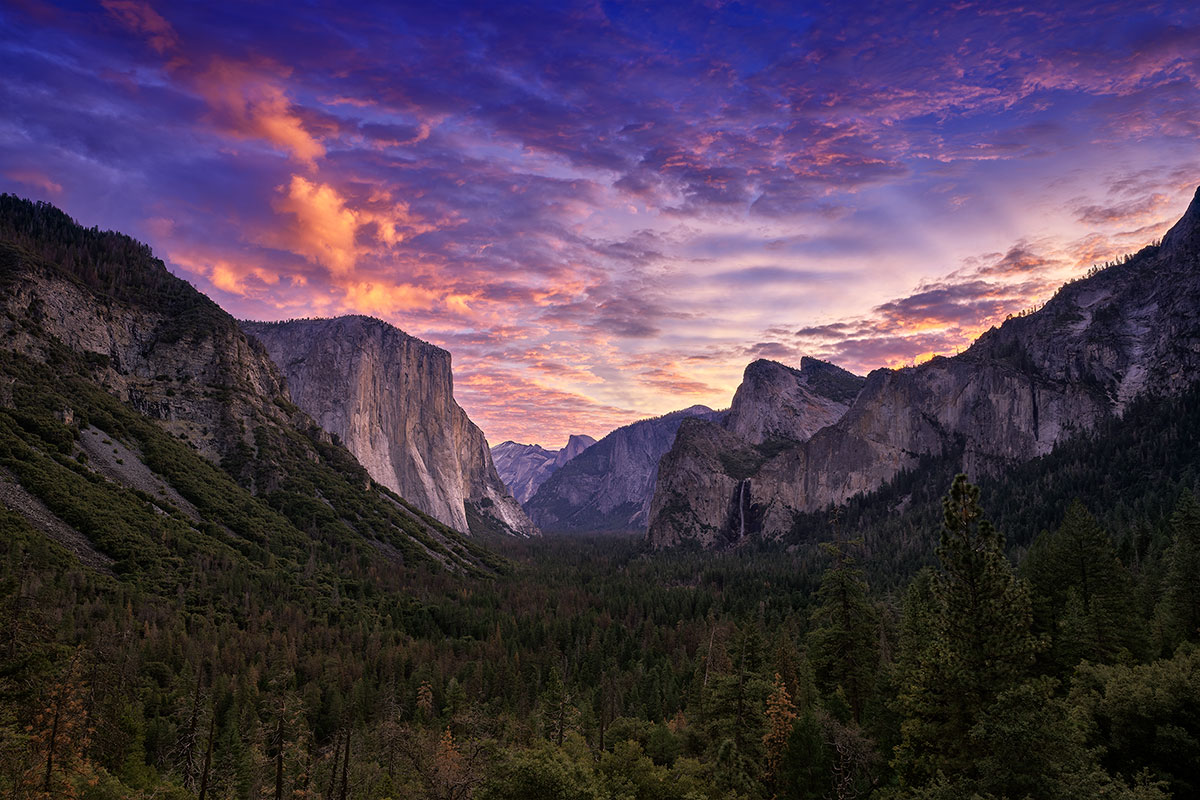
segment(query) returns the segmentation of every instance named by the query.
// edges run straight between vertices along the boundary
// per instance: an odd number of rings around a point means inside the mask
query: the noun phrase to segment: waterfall
[[[739,536],[739,540],[744,538],[745,530],[744,508],[745,480],[743,480],[740,485],[739,490],[739,519],[740,523]]]

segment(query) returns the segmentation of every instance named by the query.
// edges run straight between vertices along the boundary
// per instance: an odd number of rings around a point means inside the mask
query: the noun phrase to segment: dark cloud
[[[1161,233],[1175,199],[1195,185],[1200,10],[1186,4],[1083,3],[865,3],[848,13],[844,4],[538,3],[205,4],[112,0],[17,5],[0,15],[0,175],[6,189],[47,195],[89,224],[118,228],[151,241],[172,266],[234,309],[262,316],[361,310],[386,316],[455,350],[461,386],[487,425],[506,425],[532,410],[485,397],[504,380],[557,409],[546,442],[582,429],[568,420],[622,419],[641,398],[714,390],[715,378],[681,373],[684,334],[718,340],[719,356],[690,355],[699,371],[725,358],[794,357],[814,348],[863,368],[949,347],[1046,288],[1043,276],[1092,259],[1107,260]],[[978,258],[885,304],[866,292],[863,312],[815,325],[783,325],[799,295],[904,269],[907,277],[930,273],[919,260],[975,250],[981,216],[1000,227],[1020,221],[1012,207],[1039,192],[1060,160],[1081,185],[1055,196],[1062,210],[1048,225],[1080,225],[1055,245],[1004,227],[1014,246]],[[661,339],[677,349],[648,372],[631,356]],[[575,392],[540,394],[532,378],[570,382]],[[769,336],[740,319],[773,314]],[[642,394],[597,388],[605,381],[644,387]],[[951,217],[960,204],[974,208],[975,218]],[[1127,167],[1109,157],[1126,144]]]

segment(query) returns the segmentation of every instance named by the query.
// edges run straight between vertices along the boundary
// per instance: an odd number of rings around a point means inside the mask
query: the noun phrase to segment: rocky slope
[[[1087,278],[1066,285],[1036,313],[1009,320],[981,336],[966,352],[952,358],[939,357],[914,368],[873,371],[851,406],[838,421],[819,430],[803,443],[753,455],[733,442],[696,427],[683,429],[676,448],[664,459],[647,537],[658,547],[693,539],[709,546],[734,539],[741,516],[750,517],[749,529],[770,536],[788,531],[794,512],[817,510],[879,486],[924,456],[951,457],[970,475],[997,474],[1009,466],[1049,452],[1057,442],[1112,415],[1120,415],[1130,400],[1144,392],[1175,394],[1200,377],[1200,191],[1187,212],[1161,243]],[[723,504],[711,497],[724,491]]]
[[[639,421],[615,430],[558,469],[541,485],[525,507],[533,521],[544,530],[571,532],[632,530],[645,526],[657,479],[659,460],[670,448],[681,423],[688,419],[720,420],[726,414],[699,405],[652,419]]]
[[[660,545],[679,543],[686,529],[706,545],[737,541],[761,528],[763,517],[772,515],[774,507],[757,493],[750,477],[774,455],[796,447],[824,427],[834,424],[845,414],[865,383],[864,379],[825,361],[804,357],[799,370],[767,359],[748,364],[727,416],[719,423],[689,419],[680,429],[673,446],[660,462],[659,479],[649,515],[650,520],[672,520],[666,534],[656,542]]]
[[[522,536],[537,532],[497,473],[484,435],[454,399],[450,353],[376,319],[358,315],[329,319],[298,320],[280,323],[242,322],[242,329],[263,343],[272,360],[285,375],[293,401],[350,450],[374,480],[400,494],[432,516],[459,531],[470,531],[472,516],[487,518]]]
[[[536,491],[555,471],[596,442],[594,438],[584,435],[570,435],[567,445],[558,450],[548,450],[538,445],[517,443],[512,441],[506,441],[492,448],[492,456],[498,473],[517,501],[522,504],[528,501]]]
[[[742,381],[734,397],[723,428],[749,443],[758,444],[777,439],[805,441],[820,429],[836,422],[846,411],[863,386],[864,379],[827,362],[804,356],[799,370],[774,361],[757,360],[746,367]]]
[[[99,484],[170,498],[176,489],[206,513],[189,521],[199,540],[222,528],[258,547],[266,530],[249,519],[271,519],[272,534],[292,542],[312,536],[349,548],[366,547],[395,560],[432,560],[456,568],[474,568],[481,552],[401,498],[374,487],[354,458],[290,400],[283,377],[260,342],[242,332],[234,319],[191,285],[171,275],[147,247],[120,234],[83,228],[55,208],[0,194],[0,406],[40,431],[50,424],[41,420],[49,402],[58,421],[75,432],[75,445],[59,442],[59,452],[73,452]],[[82,419],[102,428],[121,468],[108,470],[82,446]],[[25,487],[32,493],[53,490],[54,484],[41,478]],[[195,483],[197,474],[220,465],[222,476]],[[122,403],[120,413],[103,405],[114,397]],[[38,458],[39,444],[27,442],[29,458]],[[150,473],[157,476],[153,494],[147,487]],[[166,514],[183,507],[175,501]]]

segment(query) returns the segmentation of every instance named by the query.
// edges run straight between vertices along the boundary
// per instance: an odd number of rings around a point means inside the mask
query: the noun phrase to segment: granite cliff
[[[537,531],[498,475],[484,435],[454,399],[450,352],[415,338],[380,320],[361,316],[349,316],[332,319],[299,320],[279,323],[242,322],[242,329],[264,344],[272,360],[284,374],[294,402],[350,450],[374,480],[401,495],[427,513],[460,532],[496,523],[518,535],[533,535]]]
[[[840,420],[863,387],[864,379],[827,362],[805,356],[799,369],[769,360],[759,360],[748,364],[727,416],[722,421],[688,420],[681,426],[673,446],[660,462],[658,482],[649,515],[651,521],[671,520],[672,524],[656,543],[660,545],[675,544],[685,538],[680,531],[692,531],[705,546],[739,540],[761,528],[763,519],[774,507],[753,494],[751,478],[771,457],[799,446],[818,431]]]
[[[74,455],[77,472],[118,500],[130,491],[182,525],[182,540],[207,548],[215,535],[246,553],[262,554],[264,545],[294,554],[332,547],[372,555],[382,563],[432,561],[456,570],[473,570],[491,557],[404,499],[375,485],[354,458],[290,399],[285,380],[261,343],[241,330],[235,319],[185,281],[171,275],[146,246],[118,233],[83,228],[54,207],[0,194],[0,408],[44,432],[62,425],[69,435],[54,440],[58,455]],[[53,537],[79,525],[81,509],[55,488],[76,479],[63,473],[58,483],[45,477],[61,467],[33,436],[22,443],[26,456],[1,478],[27,494],[21,507],[37,510],[28,519]],[[96,508],[87,513],[97,519],[72,532],[75,540],[103,550],[114,542],[112,530],[146,533],[147,525],[115,518],[116,511]],[[109,540],[92,541],[88,533],[107,529]],[[100,555],[128,557],[137,547]],[[117,502],[119,507],[140,514],[139,506]],[[43,464],[42,472],[24,471],[34,462]],[[57,422],[44,420],[49,407]]]
[[[573,532],[634,530],[645,526],[657,478],[659,459],[669,450],[681,423],[690,418],[719,420],[726,414],[698,405],[656,418],[639,421],[615,430],[567,462],[542,484],[525,506],[532,520],[544,530]]]
[[[548,450],[538,445],[506,441],[492,448],[491,453],[498,473],[517,501],[522,504],[528,501],[540,486],[557,470],[596,442],[591,436],[572,434],[564,447],[558,450]]]
[[[983,334],[968,350],[952,358],[938,357],[913,368],[873,371],[845,413],[801,442],[774,448],[754,447],[755,441],[693,422],[685,425],[662,464],[647,537],[657,547],[693,540],[710,547],[736,540],[745,532],[775,537],[789,530],[794,512],[818,510],[875,488],[926,456],[952,459],[971,476],[999,474],[1008,467],[1050,452],[1057,443],[1112,416],[1120,416],[1130,401],[1142,393],[1175,395],[1200,377],[1200,191],[1186,213],[1161,242],[1087,277],[1066,284],[1037,312],[1013,318]],[[780,397],[763,400],[768,407],[780,406]],[[746,394],[764,395],[746,381]],[[756,425],[738,425],[753,435]]]

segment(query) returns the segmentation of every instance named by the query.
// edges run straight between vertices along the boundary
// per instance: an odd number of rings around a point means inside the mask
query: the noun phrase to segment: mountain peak
[[[1183,215],[1162,239],[1162,247],[1164,251],[1173,251],[1188,245],[1195,246],[1200,245],[1200,189],[1199,187],[1189,206]]]

